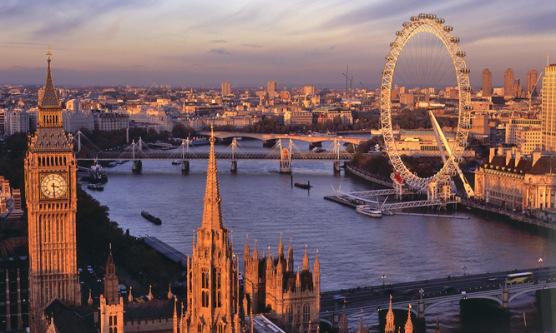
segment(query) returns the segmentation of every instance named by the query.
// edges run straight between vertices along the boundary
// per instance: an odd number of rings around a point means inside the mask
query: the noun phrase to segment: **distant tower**
[[[237,333],[242,331],[242,321],[240,315],[239,268],[238,257],[234,254],[228,231],[224,226],[222,221],[221,200],[214,146],[215,141],[214,133],[211,133],[209,155],[204,203],[201,226],[197,230],[191,257],[187,259],[187,311],[180,327],[180,333],[190,332],[207,333],[217,332],[222,333]]]
[[[538,78],[538,73],[536,69],[532,69],[528,72],[527,77],[527,91],[528,97],[530,93],[532,97],[534,94],[535,96],[536,89],[535,85],[536,85]]]
[[[487,68],[485,68],[482,72],[482,96],[484,97],[488,97],[492,96],[493,89],[492,84],[492,75],[491,71]]]
[[[227,96],[231,95],[231,84],[229,81],[225,81],[221,83],[221,92],[222,96]]]
[[[511,98],[515,97],[514,76],[513,69],[511,68],[507,68],[504,73],[504,96],[510,98]]]
[[[542,137],[544,150],[551,152],[556,152],[556,64],[551,64],[545,68],[542,86],[542,112],[541,110],[542,118]]]
[[[522,97],[521,90],[521,88],[520,79],[516,79],[518,80],[514,80],[514,84],[513,95],[515,97]]]
[[[119,293],[119,283],[116,271],[115,263],[110,249],[109,255],[106,264],[104,280],[104,293],[100,295],[100,333],[113,333],[124,332],[124,302],[123,298]]]
[[[76,246],[76,160],[73,151],[73,143],[62,127],[62,109],[53,82],[51,70],[51,57],[49,52],[46,80],[39,106],[37,132],[28,140],[28,148],[24,164],[25,174],[26,201],[28,212],[29,285],[30,291],[30,328],[33,333],[44,333],[47,328],[44,318],[44,308],[56,298],[68,306],[79,306],[82,301],[77,269]]]
[[[267,92],[269,96],[269,98],[273,98],[276,94],[277,89],[277,85],[276,81],[272,80],[269,80],[267,83]]]

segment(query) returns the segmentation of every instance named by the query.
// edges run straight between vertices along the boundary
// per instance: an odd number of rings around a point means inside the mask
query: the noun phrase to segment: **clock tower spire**
[[[70,307],[81,305],[81,293],[77,269],[76,246],[76,162],[71,138],[62,129],[62,109],[53,81],[51,67],[51,52],[48,53],[46,79],[44,87],[39,95],[39,116],[37,132],[29,137],[27,153],[24,164],[25,177],[26,200],[28,219],[29,280],[30,296],[30,328],[32,333],[46,332],[46,326],[44,310],[53,300],[57,299]]]

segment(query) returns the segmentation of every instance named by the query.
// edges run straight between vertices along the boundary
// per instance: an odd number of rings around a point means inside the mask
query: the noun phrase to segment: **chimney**
[[[541,158],[542,154],[540,151],[534,151],[532,154],[532,158],[533,158],[532,162],[532,166],[536,166],[535,165],[540,158]]]
[[[489,150],[489,163],[492,163],[493,158],[497,155],[497,148],[493,147],[492,146]]]
[[[522,152],[518,150],[518,151],[515,152],[514,168],[515,167],[516,169],[520,161],[522,156]]]
[[[512,158],[513,157],[512,150],[508,149],[506,152],[506,158],[505,165],[508,166],[509,166],[510,161]]]

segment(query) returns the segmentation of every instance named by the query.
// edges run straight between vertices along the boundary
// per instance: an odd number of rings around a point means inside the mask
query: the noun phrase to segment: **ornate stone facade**
[[[270,312],[271,316],[289,332],[318,332],[319,326],[320,300],[320,262],[317,254],[311,272],[308,254],[306,247],[301,269],[294,271],[294,259],[292,245],[288,244],[287,256],[285,255],[283,242],[280,238],[276,259],[271,255],[269,246],[265,257],[260,259],[256,243],[252,255],[248,242],[245,246],[244,253],[244,285],[246,313]]]
[[[481,166],[475,173],[475,190],[476,198],[483,200],[489,204],[517,211],[555,209],[556,201],[556,156],[547,155],[537,152],[527,155],[523,154],[515,149],[491,148],[488,162]]]
[[[39,102],[38,127],[36,133],[29,138],[27,155],[25,161],[25,182],[28,217],[29,278],[30,284],[30,324],[31,332],[42,333],[47,330],[44,311],[48,304],[57,299],[69,306],[78,306],[81,302],[81,295],[77,269],[76,246],[76,161],[74,156],[72,139],[62,129],[62,108],[53,83],[51,71],[51,60],[49,55],[46,81],[43,95]]]
[[[105,270],[104,283],[104,293],[100,297],[99,301],[100,305],[100,320],[99,324],[100,328],[100,333],[124,333],[124,302],[123,298],[119,293],[119,284],[114,261],[111,251],[110,251]]]
[[[240,313],[239,263],[238,258],[234,253],[227,229],[223,225],[221,207],[221,200],[214,147],[215,138],[212,134],[210,141],[210,149],[207,172],[207,177],[201,226],[197,230],[196,237],[194,241],[192,255],[187,261],[187,308],[181,317],[177,333],[193,332],[204,333],[237,333],[242,331],[243,319]]]

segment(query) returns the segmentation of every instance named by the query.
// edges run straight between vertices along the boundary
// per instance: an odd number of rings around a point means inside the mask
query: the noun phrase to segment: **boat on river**
[[[148,212],[144,210],[141,211],[141,216],[145,218],[147,220],[156,225],[161,225],[161,223],[162,223],[160,218],[156,217]]]
[[[108,180],[107,176],[102,167],[96,160],[91,166],[89,170],[88,175],[89,176],[85,177],[88,182],[94,184],[105,184]]]
[[[367,205],[359,205],[356,207],[356,211],[361,214],[364,215],[375,218],[380,218],[384,215],[383,214],[382,210],[374,209]]]
[[[294,183],[294,185],[295,187],[303,189],[310,190],[312,186],[310,183],[310,181],[307,181],[307,183],[296,183],[298,182]]]
[[[90,183],[86,185],[89,190],[96,191],[103,191],[104,189],[104,185],[100,183]]]

